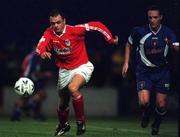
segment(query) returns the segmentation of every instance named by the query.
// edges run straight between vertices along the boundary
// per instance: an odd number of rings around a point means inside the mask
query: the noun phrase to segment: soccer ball
[[[19,78],[16,82],[14,87],[14,91],[19,95],[23,96],[27,96],[32,95],[32,94],[34,91],[34,84],[32,80],[26,77],[23,77]]]

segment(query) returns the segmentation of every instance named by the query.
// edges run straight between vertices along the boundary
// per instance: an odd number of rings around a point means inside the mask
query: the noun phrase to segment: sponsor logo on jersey
[[[60,41],[54,40],[53,39],[53,43],[60,43]]]
[[[153,48],[151,49],[147,49],[146,52],[147,55],[158,54],[159,53],[163,53],[164,49],[165,48]]]
[[[54,51],[59,55],[64,55],[72,53],[71,52],[71,48],[65,48],[61,49],[57,48],[54,48]]]

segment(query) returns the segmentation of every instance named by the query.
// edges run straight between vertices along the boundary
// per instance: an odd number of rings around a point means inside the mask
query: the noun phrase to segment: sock
[[[157,125],[159,127],[160,124],[164,116],[166,115],[167,111],[165,107],[156,107],[155,110],[155,119],[153,125]]]
[[[75,113],[77,123],[78,122],[83,122],[84,124],[85,120],[84,107],[84,103],[82,94],[81,94],[75,98],[74,97],[72,101]]]
[[[146,116],[148,117],[149,116],[151,112],[151,108],[150,103],[145,104],[147,105],[141,106],[141,107],[143,115],[143,116],[147,117]]]
[[[15,104],[13,110],[12,114],[11,115],[11,120],[20,120],[21,115],[22,113],[23,103],[22,102],[18,100]]]
[[[63,125],[67,122],[68,122],[69,111],[69,107],[67,107],[67,108],[63,110],[61,109],[57,110],[57,113],[59,121],[60,124]]]
[[[13,111],[11,118],[13,120],[20,120],[21,114],[22,112],[20,108],[15,108]]]
[[[41,112],[42,103],[39,101],[37,103],[36,101],[33,109],[33,115],[36,119],[36,117],[40,117],[42,115]]]

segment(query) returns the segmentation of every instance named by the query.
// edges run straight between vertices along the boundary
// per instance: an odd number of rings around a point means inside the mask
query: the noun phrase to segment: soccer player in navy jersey
[[[155,6],[151,6],[147,11],[148,21],[149,19],[149,24],[143,26],[135,27],[132,31],[129,37],[125,47],[125,57],[124,64],[122,70],[122,76],[126,76],[129,66],[129,62],[130,58],[131,48],[134,49],[131,53],[135,55],[135,67],[137,87],[139,102],[143,112],[142,115],[142,119],[141,126],[144,128],[148,126],[150,115],[150,97],[152,92],[155,92],[156,104],[155,111],[154,109],[155,115],[154,120],[152,124],[152,130],[151,134],[154,135],[158,134],[160,125],[162,119],[165,115],[167,110],[166,108],[167,104],[167,96],[170,91],[170,70],[167,58],[168,51],[171,47],[174,50],[179,50],[179,44],[173,31],[169,28],[161,24],[163,16],[159,7]]]
[[[45,85],[48,77],[49,79],[52,75],[52,74],[49,70],[45,70],[43,63],[40,57],[38,56],[37,55],[35,51],[32,51],[25,56],[22,62],[21,69],[21,77],[27,77],[31,79],[34,82],[35,86],[35,91],[32,96],[25,97],[21,97],[17,99],[14,106],[13,111],[11,115],[11,120],[14,121],[19,121],[21,118],[22,112],[24,112],[32,117],[37,120],[43,121],[46,119],[44,115],[42,113],[42,104],[45,100],[47,95],[45,89]]]
[[[52,53],[55,53],[55,57],[56,65],[59,69],[59,74],[58,87],[60,100],[59,105],[57,112],[59,120],[59,123],[56,128],[55,135],[62,135],[66,132],[70,130],[69,119],[68,120],[69,112],[69,104],[71,96],[72,98],[72,102],[75,114],[77,125],[77,135],[84,134],[86,129],[85,124],[84,103],[83,96],[80,91],[83,85],[89,81],[91,76],[94,69],[93,64],[89,61],[88,56],[86,51],[85,40],[85,35],[87,31],[97,31],[101,33],[109,44],[116,45],[118,44],[118,36],[113,37],[111,33],[105,25],[100,22],[96,21],[86,23],[73,26],[66,24],[66,20],[62,14],[57,10],[53,10],[50,14],[49,20],[50,22],[50,27],[47,28],[39,42],[36,49],[37,54],[43,59],[51,59]]]

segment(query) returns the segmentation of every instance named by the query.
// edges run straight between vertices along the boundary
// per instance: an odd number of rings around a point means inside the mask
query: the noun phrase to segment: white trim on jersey
[[[178,46],[177,47],[180,45],[179,42],[175,42],[171,44],[174,46]]]
[[[28,76],[30,72],[30,68],[32,63],[32,60],[29,59],[32,58],[32,55],[29,55],[27,58],[27,60],[31,60],[30,61],[26,67],[24,73],[23,71],[23,76],[27,77]]]
[[[156,65],[151,63],[147,58],[144,51],[144,44],[146,39],[152,35],[152,33],[149,33],[147,34],[143,37],[142,38],[140,41],[140,48],[139,52],[141,57],[141,61],[147,66],[152,67],[158,67]]]
[[[109,41],[111,38],[111,36],[105,31],[98,27],[90,26],[89,25],[90,30],[96,30],[100,32],[106,36]]]
[[[166,44],[164,52],[164,57],[166,57],[168,53],[169,48],[170,47]]]
[[[64,27],[62,32],[62,34],[59,35],[57,35],[56,32],[52,29],[53,30],[54,35],[56,35],[57,37],[61,37],[64,33],[66,33],[66,25]],[[51,27],[52,28],[52,27]]]
[[[159,32],[162,27],[161,23],[157,31],[155,32],[153,31],[150,24],[149,23],[149,27],[152,33],[155,35]]]
[[[128,38],[128,42],[132,45],[133,45],[133,40],[131,36],[131,34]]]
[[[107,32],[100,28],[99,27],[91,26],[87,23],[84,24],[76,25],[76,27],[84,27],[86,30],[87,31],[93,30],[98,31],[106,36],[106,37],[109,41],[111,38],[111,37]]]
[[[84,24],[86,31],[89,31],[90,29],[88,24],[86,24],[88,23]]]

